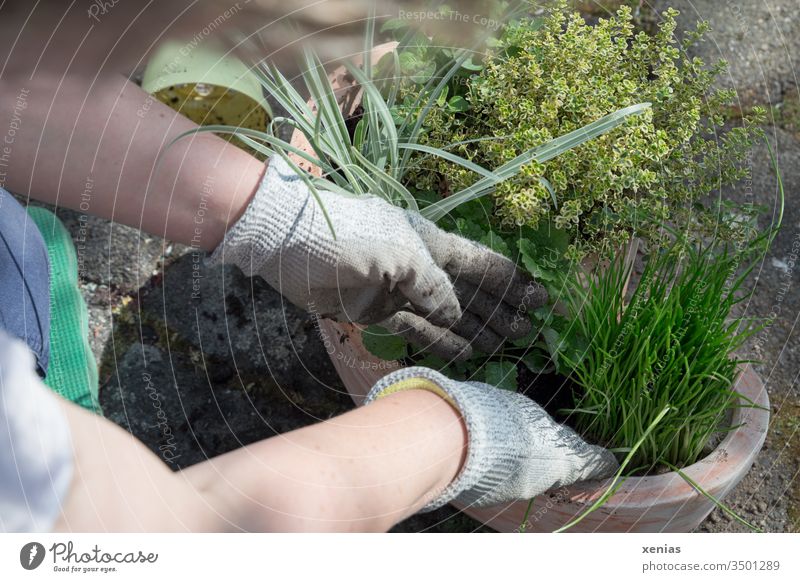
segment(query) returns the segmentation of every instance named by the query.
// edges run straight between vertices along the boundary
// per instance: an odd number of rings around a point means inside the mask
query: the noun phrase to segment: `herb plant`
[[[256,71],[267,93],[287,111],[287,117],[274,117],[267,132],[220,126],[206,126],[203,130],[236,134],[249,148],[266,155],[280,155],[292,165],[306,182],[319,201],[318,187],[352,195],[378,195],[392,203],[410,208],[435,221],[459,206],[493,192],[500,184],[517,176],[533,163],[542,164],[623,124],[629,117],[639,115],[649,109],[650,103],[633,103],[600,116],[551,139],[526,149],[491,170],[446,150],[419,143],[426,118],[437,106],[449,82],[466,66],[471,54],[465,49],[451,51],[443,70],[430,78],[413,102],[406,115],[398,119],[395,103],[402,55],[407,43],[401,41],[399,51],[394,54],[394,75],[376,82],[371,57],[374,41],[375,18],[369,18],[367,27],[363,67],[345,64],[363,92],[361,106],[363,110],[351,137],[348,127],[348,120],[342,111],[322,63],[310,50],[304,51],[303,80],[310,94],[313,108],[297,91],[275,66],[268,63]],[[406,178],[414,152],[442,159],[477,176],[473,182],[445,199],[432,201],[423,193],[419,196],[426,204],[422,209]],[[302,151],[278,137],[278,128],[285,123],[303,133],[313,149],[313,154]],[[310,176],[288,157],[294,154],[322,169],[323,179]],[[540,181],[550,190],[548,182],[540,176]]]
[[[736,404],[740,396],[732,390],[740,360],[733,354],[756,329],[748,319],[731,318],[732,308],[749,297],[741,288],[754,263],[742,267],[747,256],[728,245],[710,244],[704,247],[678,246],[652,254],[628,303],[623,291],[630,272],[617,258],[603,274],[588,281],[573,277],[565,297],[569,307],[570,333],[579,335],[586,348],[583,353],[563,355],[579,388],[574,408],[567,411],[574,426],[588,439],[624,453],[643,437],[643,432],[666,408],[670,409],[646,437],[631,460],[632,466],[650,468],[659,462],[683,466],[699,460],[712,435],[718,432],[730,408]]]
[[[707,69],[700,59],[686,56],[691,46],[700,40],[709,26],[702,24],[679,43],[675,36],[677,11],[667,9],[655,35],[634,29],[630,7],[624,6],[613,16],[590,26],[562,2],[543,19],[524,19],[508,25],[480,69],[470,80],[459,108],[441,107],[428,116],[422,143],[451,151],[485,167],[498,167],[526,151],[615,110],[643,100],[653,104],[652,109],[630,119],[613,132],[574,149],[545,164],[537,160],[526,165],[515,179],[499,184],[493,192],[495,222],[502,226],[537,226],[545,220],[571,233],[570,256],[580,258],[591,252],[605,253],[635,236],[663,242],[662,223],[683,224],[693,233],[713,232],[727,240],[738,241],[744,236],[728,209],[714,204],[701,204],[705,196],[747,174],[745,159],[765,112],[757,107],[741,126],[723,132],[724,112],[734,96],[733,91],[712,89],[713,80],[725,69],[723,61]],[[473,173],[442,158],[419,157],[419,167],[409,175],[415,189],[445,193],[469,187],[476,179]]]
[[[574,407],[566,412],[583,435],[627,455],[626,460],[641,470],[661,465],[675,471],[698,460],[714,434],[737,428],[724,426],[725,415],[732,407],[752,405],[739,403],[743,397],[732,389],[740,365],[747,362],[735,355],[746,340],[761,329],[756,318],[747,318],[740,313],[756,289],[744,290],[745,279],[765,257],[782,224],[785,198],[782,178],[769,142],[765,140],[776,175],[779,196],[776,220],[760,234],[751,224],[749,239],[735,246],[715,238],[707,242],[697,242],[671,229],[672,246],[650,254],[640,280],[628,299],[624,291],[631,270],[617,258],[598,276],[588,280],[573,273],[564,280],[571,334],[585,348],[579,353],[562,354],[567,367],[578,386]]]
[[[454,229],[524,263],[534,276],[545,282],[554,278],[552,270],[562,263],[552,258],[565,255],[563,230],[543,228],[501,233],[492,226],[491,210],[485,198],[501,184],[516,177],[533,163],[543,164],[576,147],[609,132],[649,109],[650,103],[638,103],[610,113],[558,137],[524,151],[491,171],[451,152],[419,143],[424,132],[426,117],[440,107],[454,78],[472,73],[471,51],[442,49],[445,53],[435,74],[422,84],[413,99],[406,94],[402,106],[398,100],[403,83],[402,55],[417,48],[418,37],[414,33],[404,35],[390,59],[380,63],[385,77],[375,80],[376,67],[371,58],[374,35],[374,19],[368,19],[363,68],[347,65],[363,92],[360,115],[351,136],[346,115],[340,109],[334,90],[318,57],[306,50],[302,78],[311,98],[311,106],[277,68],[266,62],[256,72],[264,88],[288,114],[272,118],[267,133],[245,128],[210,125],[187,132],[173,141],[198,132],[232,133],[250,149],[266,156],[279,155],[295,168],[319,202],[319,187],[349,195],[377,194],[392,203],[414,209],[448,229]],[[491,380],[510,389],[516,389],[516,363],[524,362],[537,372],[547,368],[549,358],[558,359],[555,347],[559,334],[555,330],[564,320],[542,311],[534,316],[537,329],[544,326],[542,342],[533,337],[517,342],[514,352],[488,359],[482,356],[453,370],[457,374],[478,379],[489,373]],[[414,165],[413,153],[440,158],[474,173],[477,181],[445,198],[410,187],[407,175]],[[420,357],[384,331],[366,330],[366,342],[376,354],[407,354]],[[311,145],[312,153],[293,146],[278,136],[282,123],[302,133]],[[323,171],[319,178],[304,170],[289,157],[294,155]],[[556,233],[554,245],[545,244],[550,232]],[[423,362],[436,367],[446,366],[430,358]],[[551,189],[545,178],[540,178],[545,188]],[[328,223],[335,237],[335,225]]]
[[[691,479],[681,468],[698,461],[715,435],[739,428],[727,425],[728,413],[735,407],[758,406],[732,389],[740,365],[747,361],[737,358],[736,351],[758,329],[753,320],[733,313],[736,306],[750,298],[754,290],[743,292],[744,281],[766,253],[783,220],[783,185],[773,156],[780,192],[780,211],[776,225],[739,247],[713,240],[707,244],[693,242],[673,231],[674,245],[652,254],[630,299],[626,300],[624,291],[631,270],[617,257],[599,277],[588,280],[574,275],[568,280],[567,295],[572,334],[580,335],[586,347],[582,353],[564,357],[578,386],[574,407],[565,411],[584,437],[604,445],[622,457],[620,467],[600,497],[580,515],[556,531],[566,531],[608,501],[628,475],[663,467],[675,472],[720,509],[752,531],[760,531]]]

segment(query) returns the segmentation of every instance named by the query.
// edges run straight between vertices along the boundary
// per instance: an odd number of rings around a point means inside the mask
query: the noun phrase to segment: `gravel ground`
[[[677,9],[681,14],[678,20],[678,30],[692,29],[699,20],[707,20],[712,28],[706,40],[694,52],[708,64],[723,59],[729,62],[729,73],[721,77],[719,85],[736,90],[742,105],[779,103],[787,91],[797,87],[798,57],[800,53],[800,21],[797,14],[798,0],[657,0],[645,3],[654,12],[659,14],[669,7]]]
[[[258,280],[249,279],[232,270],[206,269],[188,249],[107,222],[66,212],[63,216],[83,252],[82,288],[90,308],[92,343],[101,368],[101,401],[106,416],[132,432],[174,468],[191,464],[251,442],[334,416],[352,406],[331,366],[311,320]],[[698,17],[710,18],[715,32],[697,52],[709,62],[725,56],[732,66],[723,84],[737,88],[743,107],[755,104],[771,105],[774,124],[767,128],[778,154],[787,194],[785,225],[762,267],[752,279],[759,289],[748,309],[753,315],[772,316],[771,323],[749,348],[762,362],[757,368],[767,384],[772,405],[772,419],[766,445],[752,470],[726,500],[742,517],[771,532],[800,529],[800,482],[797,463],[800,456],[800,391],[796,382],[800,366],[800,347],[795,326],[800,309],[795,263],[800,245],[800,211],[793,203],[800,184],[800,117],[792,58],[799,54],[800,20],[796,15],[797,0],[671,0],[645,3],[645,9],[657,12],[671,4],[682,11],[682,24],[691,26]],[[430,514],[418,515],[397,526],[396,531],[485,531],[478,523],[448,508]],[[755,151],[752,160],[752,195],[770,208],[775,206],[775,179],[764,146]],[[700,526],[699,531],[741,531],[742,527],[717,510]],[[153,394],[164,409],[168,422],[159,424],[153,413]],[[726,194],[740,198],[751,194],[744,183]]]
[[[750,287],[755,286],[755,294],[746,309],[747,313],[767,319],[767,326],[748,345],[751,354],[762,363],[755,367],[767,386],[772,408],[770,427],[764,449],[750,473],[726,500],[741,516],[768,531],[797,531],[800,526],[800,479],[798,475],[800,462],[800,392],[797,381],[800,370],[800,344],[796,327],[800,310],[800,295],[797,291],[800,274],[795,266],[800,249],[800,209],[792,200],[800,188],[800,142],[796,136],[778,126],[767,130],[781,170],[786,194],[785,214],[781,231],[775,240],[767,257],[751,277]],[[777,182],[766,146],[762,145],[754,149],[752,160],[752,192],[746,183],[724,194],[743,202],[752,194],[755,203],[775,209],[777,205]],[[730,521],[718,510],[699,528],[704,531],[741,531],[744,526]],[[769,221],[764,219],[762,226],[766,229]]]

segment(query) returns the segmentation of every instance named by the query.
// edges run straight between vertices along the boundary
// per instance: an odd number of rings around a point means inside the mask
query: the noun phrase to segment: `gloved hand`
[[[493,352],[506,337],[519,338],[529,334],[531,324],[525,312],[546,302],[545,289],[523,275],[511,261],[483,246],[437,228],[432,222],[375,197],[350,197],[322,190],[319,195],[335,229],[335,240],[320,207],[304,182],[282,158],[273,156],[253,200],[210,258],[210,264],[233,263],[250,276],[259,275],[296,305],[324,317],[365,324],[378,323],[418,346],[448,359],[468,359],[474,346],[484,352]]]
[[[440,495],[421,510],[430,511],[452,501],[479,507],[530,499],[554,487],[563,486],[582,480],[603,478],[613,475],[619,466],[613,454],[604,448],[586,443],[571,429],[556,422],[537,404],[526,396],[477,382],[462,382],[451,380],[430,368],[410,367],[393,372],[381,379],[368,394],[365,404],[386,395],[410,389],[422,389],[434,392],[446,399],[461,414],[468,432],[467,456],[460,474]]]

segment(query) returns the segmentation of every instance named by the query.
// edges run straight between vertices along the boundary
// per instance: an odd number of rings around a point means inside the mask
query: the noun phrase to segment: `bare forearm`
[[[70,425],[76,464],[71,488],[56,531],[384,531],[415,512],[438,495],[454,479],[465,459],[467,433],[459,414],[440,397],[422,390],[395,394],[331,420],[252,444],[173,474],[158,457],[118,427],[69,403],[63,403]]]
[[[89,87],[86,80],[77,78],[24,80],[14,79],[0,81],[1,116],[16,121],[17,129],[8,155],[5,182],[8,189],[35,199],[114,220],[175,241],[210,250],[222,240],[226,227],[241,215],[256,188],[263,171],[263,163],[211,133],[187,137],[168,149],[157,168],[158,155],[174,137],[197,126],[166,106],[153,100],[137,86],[120,76],[104,79]]]
[[[65,400],[62,405],[69,423],[74,458],[72,483],[53,531],[92,532],[102,531],[117,532],[207,531],[217,527],[217,516],[209,510],[200,493],[188,489],[178,476],[157,456],[131,435],[105,418],[91,413]]]
[[[390,396],[334,419],[245,447],[184,471],[194,486],[207,491],[211,505],[225,521],[248,530],[271,531],[384,531],[414,513],[437,496],[457,475],[466,451],[466,430],[457,412],[438,396],[425,391],[409,391]]]

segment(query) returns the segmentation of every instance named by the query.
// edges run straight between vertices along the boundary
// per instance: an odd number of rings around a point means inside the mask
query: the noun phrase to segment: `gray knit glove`
[[[443,395],[462,414],[468,433],[467,457],[459,476],[439,495],[420,511],[431,511],[451,501],[480,507],[530,499],[552,488],[571,484],[578,481],[608,477],[619,468],[613,453],[601,447],[586,443],[571,429],[556,422],[536,403],[522,394],[500,389],[483,383],[454,381],[431,369],[411,366],[391,373],[380,380],[372,389],[365,400],[367,404],[382,396],[409,389],[427,389]]]
[[[397,207],[375,197],[350,197],[327,191],[319,192],[336,234],[335,240],[321,210],[305,183],[282,158],[273,157],[251,203],[210,258],[210,264],[233,263],[249,275],[259,275],[296,305],[324,317],[365,324],[378,323],[415,344],[447,359],[465,359],[472,355],[473,345],[482,352],[494,352],[505,338],[522,338],[531,330],[526,311],[547,301],[544,289],[523,275],[511,261],[483,246],[441,230],[420,215]]]

